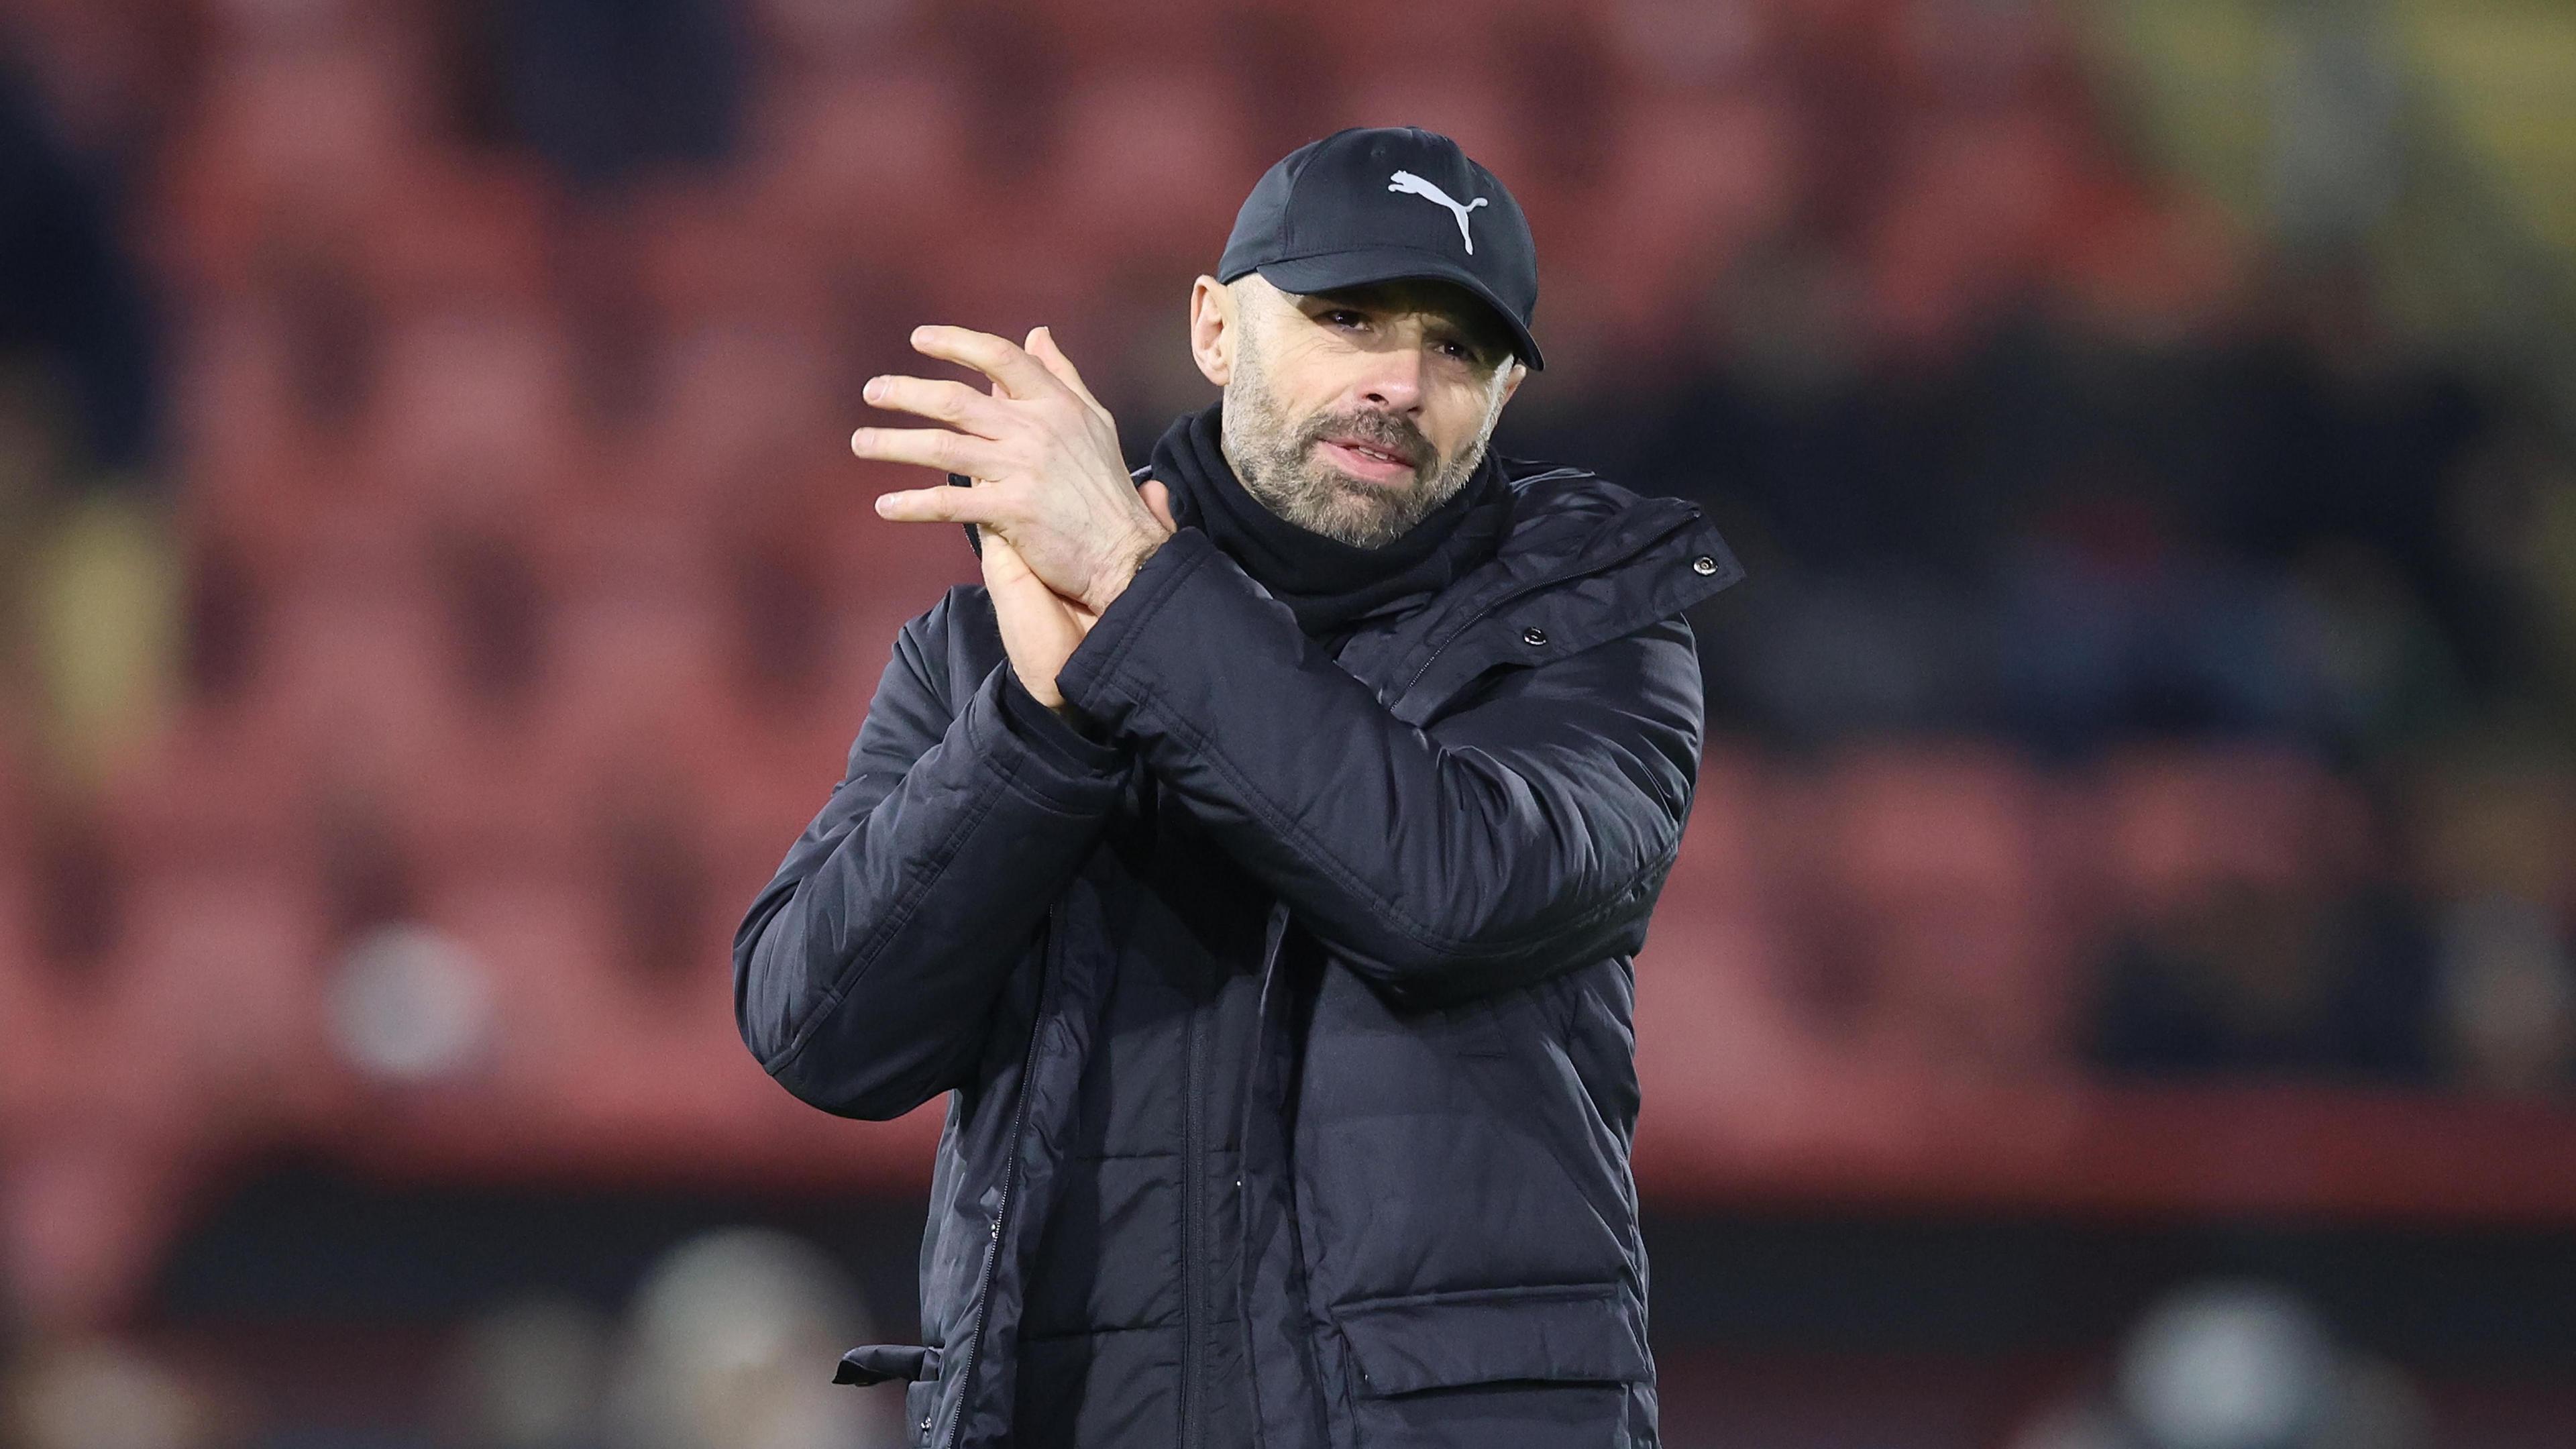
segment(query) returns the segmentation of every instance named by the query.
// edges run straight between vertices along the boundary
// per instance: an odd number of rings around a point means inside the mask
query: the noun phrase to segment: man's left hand
[[[862,392],[869,404],[946,422],[947,429],[857,429],[851,448],[861,458],[919,465],[971,477],[972,487],[937,486],[882,494],[875,502],[880,515],[899,521],[969,522],[1005,538],[1038,580],[1095,616],[1122,592],[1144,560],[1173,530],[1129,477],[1111,420],[1044,327],[1031,332],[1024,347],[998,336],[956,327],[926,326],[914,330],[911,344],[922,354],[973,368],[993,380],[990,395],[959,382],[903,376],[874,377]]]

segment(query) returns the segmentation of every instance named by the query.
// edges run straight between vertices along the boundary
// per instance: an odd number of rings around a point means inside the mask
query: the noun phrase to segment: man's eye
[[[1336,326],[1359,326],[1366,320],[1359,314],[1350,310],[1334,309],[1323,314],[1323,318],[1328,324]]]

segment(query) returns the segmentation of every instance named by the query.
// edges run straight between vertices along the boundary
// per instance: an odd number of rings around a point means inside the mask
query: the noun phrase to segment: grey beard
[[[1247,491],[1281,519],[1336,541],[1361,548],[1379,548],[1403,536],[1463,487],[1483,457],[1493,420],[1456,457],[1443,460],[1411,424],[1390,414],[1368,411],[1325,414],[1296,429],[1280,416],[1256,373],[1242,368],[1238,359],[1237,374],[1225,391],[1221,436],[1222,451]],[[1404,449],[1409,456],[1425,459],[1412,488],[1396,491],[1367,485],[1315,460],[1314,445],[1327,436],[1351,436]]]

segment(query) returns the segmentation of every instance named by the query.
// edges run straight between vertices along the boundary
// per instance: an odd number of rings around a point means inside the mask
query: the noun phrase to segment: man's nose
[[[1422,403],[1423,349],[1415,346],[1395,346],[1371,355],[1371,370],[1361,381],[1361,395],[1372,406],[1395,412],[1411,413],[1418,410]]]

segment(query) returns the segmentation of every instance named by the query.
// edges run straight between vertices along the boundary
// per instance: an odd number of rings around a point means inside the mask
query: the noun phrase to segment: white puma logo
[[[1467,253],[1472,256],[1474,249],[1469,224],[1469,213],[1474,209],[1488,204],[1489,198],[1479,197],[1465,204],[1458,203],[1437,185],[1406,170],[1399,170],[1391,174],[1389,192],[1421,196],[1449,210],[1456,218]]]

